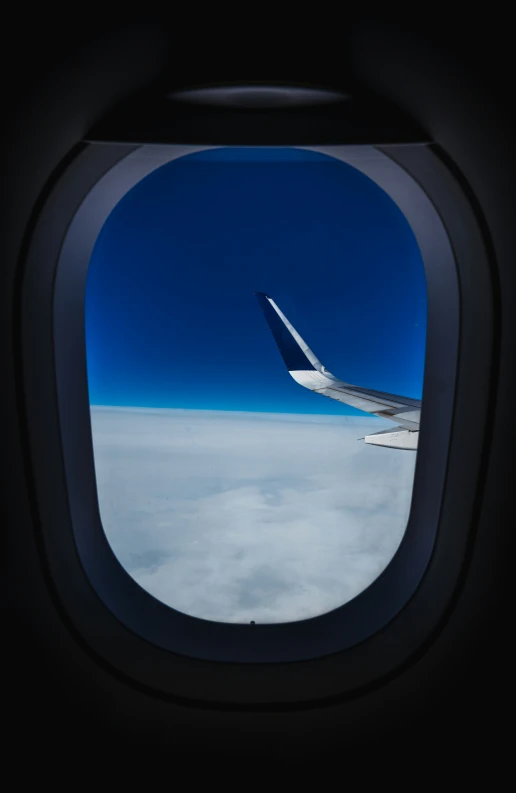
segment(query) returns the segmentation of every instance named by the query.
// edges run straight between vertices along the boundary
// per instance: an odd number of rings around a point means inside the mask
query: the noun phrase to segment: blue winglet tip
[[[260,292],[254,292],[254,294],[262,311],[266,309],[266,307],[270,307],[270,304],[268,302],[267,298],[269,297],[266,293]]]
[[[286,366],[289,371],[304,370],[302,371],[311,370],[315,368],[310,360],[308,359],[289,329],[285,324],[269,301],[271,299],[266,293],[260,292],[255,292],[256,297],[260,308],[264,314],[265,318],[275,340],[276,344]]]

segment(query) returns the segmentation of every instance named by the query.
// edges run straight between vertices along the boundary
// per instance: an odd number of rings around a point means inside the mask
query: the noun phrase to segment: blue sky
[[[292,149],[221,149],[183,157],[157,170],[133,188],[115,208],[102,229],[92,255],[86,288],[86,346],[91,404],[226,410],[359,415],[359,411],[301,388],[289,377],[253,292],[262,290],[271,296],[327,368],[343,380],[358,385],[421,398],[426,326],[426,284],[420,252],[408,223],[389,197],[360,172],[328,156]]]

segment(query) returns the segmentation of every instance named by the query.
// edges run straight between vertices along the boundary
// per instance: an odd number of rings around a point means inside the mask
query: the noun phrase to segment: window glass
[[[407,524],[417,452],[365,442],[364,437],[399,425],[303,386],[288,370],[255,292],[267,293],[329,372],[348,384],[420,401],[422,392],[426,325],[426,283],[421,255],[409,224],[391,199],[361,172],[327,155],[295,149],[224,148],[188,155],[159,168],[130,190],[104,223],[91,259],[86,288],[86,349],[97,489],[103,528],[115,555],[138,584],[158,599],[186,614],[214,621],[268,623],[294,621],[325,613],[354,598],[374,581],[396,553]]]

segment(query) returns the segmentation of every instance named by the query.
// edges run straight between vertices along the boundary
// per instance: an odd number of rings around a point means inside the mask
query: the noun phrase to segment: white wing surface
[[[334,399],[363,411],[394,422],[399,426],[391,430],[387,430],[365,437],[364,442],[387,447],[413,450],[417,448],[420,422],[421,401],[397,395],[364,388],[342,381],[327,370],[304,341],[270,296],[264,293],[255,292],[258,302],[275,340],[280,353],[292,378],[299,384],[319,394]]]

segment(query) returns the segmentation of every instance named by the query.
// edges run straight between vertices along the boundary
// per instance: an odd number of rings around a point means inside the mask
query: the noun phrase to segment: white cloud
[[[176,410],[91,409],[100,510],[106,535],[118,559],[141,586],[168,605],[193,616],[231,622],[282,622],[315,616],[344,604],[373,582],[394,555],[405,530],[410,504],[416,454],[371,446],[356,438],[389,425],[384,421],[366,418]]]

